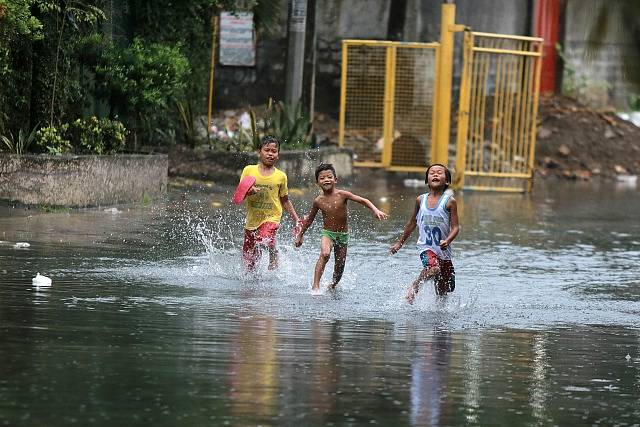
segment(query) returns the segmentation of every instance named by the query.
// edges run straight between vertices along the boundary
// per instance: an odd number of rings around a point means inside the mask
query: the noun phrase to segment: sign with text
[[[233,14],[229,12],[222,12],[220,19],[220,47],[219,60],[222,65],[239,66],[255,66],[255,48],[253,18],[253,12],[245,12]]]

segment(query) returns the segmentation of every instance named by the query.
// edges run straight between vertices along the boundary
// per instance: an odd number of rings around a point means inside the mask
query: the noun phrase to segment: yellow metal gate
[[[493,34],[467,31],[464,38],[464,56],[460,92],[460,102],[458,120],[455,186],[469,189],[501,191],[530,191],[533,182],[535,141],[543,41],[539,38]]]
[[[340,145],[350,148],[355,152],[354,166],[379,167],[399,171],[424,171],[429,159],[434,133],[434,120],[435,86],[439,43],[410,43],[383,41],[344,40],[342,46],[342,71],[339,138]]]

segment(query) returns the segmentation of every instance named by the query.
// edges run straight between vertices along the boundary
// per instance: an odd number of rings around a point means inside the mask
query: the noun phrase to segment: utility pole
[[[307,0],[290,0],[288,30],[288,41],[287,60],[285,88],[285,102],[289,104],[296,104],[300,102],[302,92],[304,61],[305,35],[307,8]]]

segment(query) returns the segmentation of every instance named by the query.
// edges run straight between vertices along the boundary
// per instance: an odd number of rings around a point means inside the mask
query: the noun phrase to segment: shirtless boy
[[[321,164],[315,171],[316,182],[322,190],[322,194],[315,198],[310,212],[304,221],[301,229],[296,238],[295,244],[298,248],[303,242],[303,235],[313,222],[318,211],[322,211],[323,217],[323,228],[321,232],[320,256],[316,264],[312,288],[313,294],[318,294],[320,290],[320,280],[330,256],[332,248],[334,249],[335,264],[332,281],[329,285],[329,289],[335,289],[342,276],[346,262],[347,246],[349,238],[347,220],[348,216],[347,201],[352,200],[369,208],[377,219],[387,219],[387,214],[381,211],[369,200],[347,191],[336,189],[337,177],[334,167],[330,164]]]

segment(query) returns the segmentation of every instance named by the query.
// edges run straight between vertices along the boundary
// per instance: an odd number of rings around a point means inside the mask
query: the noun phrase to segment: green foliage
[[[141,198],[141,199],[140,203],[144,206],[148,206],[152,203],[153,199],[152,198],[148,193],[144,192]]]
[[[195,122],[193,114],[193,109],[191,105],[188,101],[183,103],[184,102],[177,101],[176,104],[181,118],[182,130],[185,142],[191,147],[195,147],[196,143],[196,139]]]
[[[38,127],[34,127],[28,134],[21,129],[19,130],[17,138],[14,138],[13,134],[9,133],[9,137],[5,136],[0,136],[0,139],[7,148],[12,153],[21,155],[26,153],[29,147],[35,139],[37,128]]]
[[[76,154],[114,154],[123,150],[125,146],[125,127],[121,122],[107,118],[99,119],[94,116],[87,119],[78,119],[70,123],[66,123],[59,126],[49,126],[39,129],[35,134],[36,146],[42,151],[52,154],[60,154],[72,152]]]
[[[64,152],[70,149],[63,141],[71,140],[73,151],[90,150],[78,145],[61,131],[61,124],[68,123],[73,128],[74,119],[91,114],[120,118],[132,132],[132,140],[153,144],[164,144],[185,141],[190,145],[195,144],[196,132],[194,122],[205,113],[211,41],[211,19],[221,11],[252,10],[258,31],[268,33],[280,28],[281,0],[188,0],[178,4],[172,0],[126,0],[116,5],[100,0],[0,0],[0,133],[12,142],[21,129],[30,128],[36,123],[46,123],[48,127],[30,147],[41,151]],[[88,138],[85,142],[95,151],[101,151],[94,139]],[[113,33],[112,28],[118,28],[118,37]]]
[[[69,213],[71,210],[71,208],[66,206],[59,205],[45,204],[38,204],[37,207],[40,210],[46,213]]]
[[[273,135],[281,141],[281,148],[288,149],[298,149],[309,148],[313,138],[311,132],[312,128],[312,124],[308,116],[303,113],[301,104],[286,104],[281,101],[276,104],[273,108],[270,100],[265,120],[264,133]]]
[[[131,46],[123,49],[113,46],[104,52],[95,69],[98,94],[106,100],[111,108],[110,116],[117,115],[123,119],[129,128],[152,139],[154,129],[162,126],[175,102],[183,96],[189,71],[189,63],[179,48],[157,43],[149,45],[136,38]]]
[[[215,147],[227,151],[252,151],[259,148],[260,139],[266,135],[275,136],[281,142],[280,149],[305,149],[315,145],[315,137],[312,133],[312,124],[308,117],[304,114],[300,105],[290,105],[282,102],[274,103],[269,99],[263,118],[257,121],[255,111],[249,110],[249,129],[241,125],[230,129],[225,124],[225,129],[218,131],[215,137]]]
[[[99,119],[93,116],[88,119],[78,119],[69,124],[68,131],[68,135],[73,144],[76,153],[81,154],[114,154],[123,150],[125,146],[125,127],[121,122],[107,118]]]
[[[69,125],[65,124],[58,127],[50,126],[39,129],[36,133],[35,140],[36,145],[42,150],[50,154],[62,154],[70,151],[72,147],[70,141],[66,137],[66,133]]]
[[[32,40],[40,39],[43,37],[42,30],[42,24],[39,19],[32,15],[31,6],[36,2],[32,0],[0,0],[0,36],[0,40],[7,41],[9,37],[14,38],[24,36]]]

